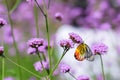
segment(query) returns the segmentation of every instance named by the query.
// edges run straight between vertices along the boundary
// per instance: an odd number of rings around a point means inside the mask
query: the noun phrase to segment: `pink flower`
[[[4,25],[8,23],[2,18],[0,18],[0,28],[4,26]]]
[[[62,21],[63,17],[64,16],[60,13],[58,11],[55,15],[55,19],[59,21]]]
[[[0,46],[0,56],[3,56],[4,51],[4,47],[2,46]]]
[[[81,37],[77,34],[72,32],[73,33],[69,33],[70,39],[75,43],[79,43],[79,44],[83,43],[83,41]]]
[[[88,76],[86,75],[81,75],[76,79],[79,80],[90,80]]]
[[[64,73],[69,72],[71,68],[69,65],[65,64],[61,64],[60,69],[61,72]]]
[[[73,44],[72,40],[68,40],[64,39],[66,40],[61,40],[60,42],[60,46],[63,47],[63,48],[68,50],[74,46],[74,42]]]
[[[98,54],[101,55],[106,54],[108,50],[108,46],[104,45],[106,44],[101,43],[97,43],[93,45],[92,48],[92,49],[94,53],[94,55]]]

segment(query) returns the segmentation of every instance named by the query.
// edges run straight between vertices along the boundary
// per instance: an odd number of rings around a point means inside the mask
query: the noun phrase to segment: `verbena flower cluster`
[[[95,56],[97,54],[101,55],[106,54],[108,50],[108,46],[103,43],[97,43],[92,46],[92,51],[93,49]]]
[[[28,54],[32,54],[37,53],[37,51],[41,53],[45,53],[46,51],[46,49],[47,45],[45,44],[47,44],[45,40],[41,38],[34,38],[30,39],[27,43],[29,47],[28,50]]]

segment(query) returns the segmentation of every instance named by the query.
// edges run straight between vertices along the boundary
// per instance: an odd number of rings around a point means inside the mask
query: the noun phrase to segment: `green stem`
[[[7,0],[5,0],[6,5],[8,12],[8,17],[11,27],[11,32],[13,40],[14,47],[16,51],[16,55],[17,57],[16,60],[17,58],[17,63],[20,64],[19,52],[15,39],[13,28],[13,24],[10,14],[10,12]],[[22,80],[22,73],[20,68],[18,66],[19,78],[21,80]]]
[[[36,3],[38,7],[42,13],[45,19],[46,27],[46,31],[48,43],[48,50],[49,62],[51,64],[51,60],[50,49],[50,42],[49,29],[48,20],[47,9],[45,3],[45,1],[43,0],[44,3],[45,13],[39,5],[37,1],[38,0],[35,0]],[[50,72],[51,70],[51,65],[50,66]]]
[[[10,11],[11,14],[15,9],[16,9],[19,4],[21,0],[16,0],[16,3],[15,4]]]
[[[103,80],[105,80],[105,77],[103,64],[102,56],[100,55],[99,54],[100,57],[102,70]]]
[[[43,56],[44,61],[46,61],[46,58],[44,53],[42,53],[42,58]]]
[[[4,61],[4,57],[2,57],[2,80],[4,80],[4,66],[5,68],[4,64],[5,66],[4,62],[5,63]]]
[[[45,14],[41,7],[39,5],[37,1],[38,0],[35,0],[36,3],[41,12],[42,12],[43,16],[45,16]]]
[[[67,73],[71,76],[76,80],[78,79],[74,76],[74,75],[69,72]]]
[[[50,48],[50,39],[49,32],[48,23],[48,19],[46,14],[45,18],[46,24],[46,30],[48,43],[48,53],[50,66],[50,71],[51,69],[51,61]]]
[[[34,4],[34,16],[35,20],[36,28],[37,37],[39,37],[39,33],[38,20],[38,13],[37,8]]]
[[[58,61],[53,69],[50,73],[49,77],[51,77],[51,76],[58,66],[62,59],[66,53],[68,51],[64,50],[62,55]]]
[[[20,65],[16,63],[9,58],[7,57],[5,57],[7,60],[19,67],[29,73],[40,79],[42,78],[38,75],[36,74],[35,74],[31,71]]]

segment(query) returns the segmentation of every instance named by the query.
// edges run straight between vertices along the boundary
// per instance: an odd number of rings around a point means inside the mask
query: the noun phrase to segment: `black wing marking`
[[[86,46],[86,51],[85,58],[89,61],[94,61],[94,56],[91,50],[87,44],[85,44]]]

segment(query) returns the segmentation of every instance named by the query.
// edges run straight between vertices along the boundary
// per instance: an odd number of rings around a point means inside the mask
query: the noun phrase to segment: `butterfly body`
[[[74,57],[79,61],[84,61],[82,60],[86,59],[90,61],[93,61],[94,59],[93,53],[92,52],[88,45],[84,43],[80,44],[79,44],[76,49],[74,55]]]

